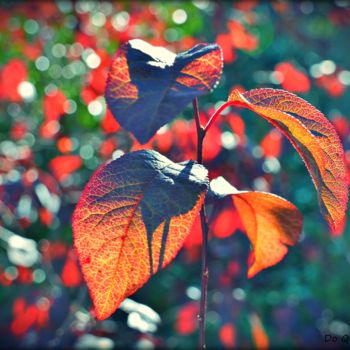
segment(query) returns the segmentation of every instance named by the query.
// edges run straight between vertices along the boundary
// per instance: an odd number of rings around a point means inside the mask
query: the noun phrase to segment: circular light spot
[[[7,111],[9,115],[14,117],[19,115],[21,111],[21,107],[18,104],[12,103],[8,105],[7,110]]]
[[[112,3],[106,1],[99,3],[99,7],[102,13],[106,15],[111,15],[111,14],[113,11],[113,7]]]
[[[74,74],[72,70],[70,65],[68,65],[62,68],[62,76],[66,79],[72,79],[74,76]]]
[[[265,172],[268,173],[277,173],[279,172],[281,168],[280,163],[278,159],[274,157],[267,157],[264,162],[262,167]]]
[[[35,98],[36,94],[36,90],[34,86],[31,82],[25,81],[24,81],[20,83],[18,87],[18,92],[23,99],[29,102],[30,101],[31,101]]]
[[[169,42],[173,42],[178,40],[179,38],[179,33],[177,29],[175,28],[169,28],[165,30],[164,34],[164,38]]]
[[[254,190],[261,191],[269,192],[269,185],[265,178],[263,177],[257,177],[253,182],[253,186]]]
[[[320,63],[320,67],[319,67],[322,74],[329,75],[334,73],[336,69],[336,66],[334,62],[330,60],[325,60]]]
[[[36,303],[39,309],[44,310],[48,310],[50,306],[50,302],[48,298],[44,297],[40,297],[37,302],[38,303]]]
[[[232,295],[236,300],[241,301],[245,300],[246,296],[246,294],[244,290],[240,288],[237,288],[233,290]]]
[[[58,58],[65,56],[66,52],[67,51],[65,46],[63,44],[59,43],[58,43],[54,45],[53,46],[51,50],[51,51],[53,55],[54,56]]]
[[[94,116],[100,116],[103,111],[103,106],[101,102],[97,100],[94,100],[88,104],[88,109],[89,113],[93,115]]]
[[[320,64],[313,64],[310,68],[310,75],[314,78],[318,78],[322,76],[323,74],[320,69]]]
[[[30,169],[29,169],[26,174],[26,178],[29,182],[33,182],[37,180],[38,179],[38,175],[39,175],[37,170],[34,168]]]
[[[262,158],[263,155],[262,150],[260,146],[254,146],[252,150],[252,153],[253,157],[258,159]]]
[[[73,7],[71,2],[69,1],[62,0],[57,2],[57,5],[60,11],[64,13],[68,13],[72,11]]]
[[[44,91],[46,95],[56,94],[56,93],[58,90],[56,85],[52,83],[48,84],[45,88]]]
[[[49,69],[49,74],[51,77],[51,78],[55,79],[59,79],[62,75],[62,68],[58,65],[57,64],[53,64]]]
[[[46,125],[46,131],[50,134],[54,135],[55,134],[59,131],[60,127],[60,126],[59,122],[55,120],[50,120]]]
[[[40,269],[35,269],[33,272],[33,281],[36,283],[40,283],[44,282],[44,281],[46,278],[46,274],[44,270]]]
[[[91,16],[91,20],[92,24],[98,27],[102,27],[105,23],[106,22],[106,18],[104,14],[101,12],[96,12]]]
[[[277,84],[281,84],[283,82],[284,78],[284,74],[280,72],[276,71],[275,71],[271,73],[269,77],[270,82],[277,85]]]
[[[344,70],[340,72],[339,71],[338,77],[339,81],[344,85],[350,85],[350,71]]]
[[[84,47],[79,43],[73,43],[69,48],[69,52],[72,56],[77,57],[81,56],[84,49]]]
[[[222,145],[223,147],[229,150],[231,150],[237,147],[238,141],[238,137],[231,132],[229,131],[224,131],[221,135],[221,139]]]
[[[49,68],[50,64],[50,62],[48,58],[44,56],[41,56],[36,59],[35,64],[36,68],[40,71],[45,71]]]
[[[126,30],[130,19],[130,16],[128,12],[124,11],[118,13],[113,16],[111,22],[113,27],[118,31],[122,32]]]
[[[64,102],[63,107],[64,112],[68,114],[72,114],[76,112],[77,108],[77,105],[75,101],[70,99]]]
[[[18,271],[16,267],[14,266],[8,266],[5,270],[4,272],[5,276],[7,279],[12,281],[13,280],[17,278],[18,276]]]
[[[70,66],[72,70],[75,75],[81,75],[86,73],[86,67],[82,61],[78,60],[76,60],[70,64]]]
[[[9,171],[7,177],[9,181],[14,182],[18,182],[21,177],[21,175],[19,171],[12,169],[14,170]],[[18,157],[11,157],[16,159]]]
[[[191,286],[187,288],[186,293],[189,298],[195,300],[199,300],[201,295],[201,292],[199,288],[192,286]]]
[[[85,160],[90,159],[93,155],[94,154],[93,147],[89,144],[83,145],[80,149],[79,153],[82,159],[83,158]]]
[[[101,61],[100,57],[95,53],[92,53],[88,55],[86,59],[86,63],[89,68],[94,69],[98,67],[100,65]]]
[[[182,9],[178,9],[173,12],[172,18],[174,22],[174,23],[178,24],[182,24],[186,22],[187,18],[187,12]]]
[[[26,33],[31,34],[33,34],[32,35],[37,33],[39,29],[39,25],[38,22],[32,19],[28,19],[30,20],[25,21],[24,25],[24,29]]]

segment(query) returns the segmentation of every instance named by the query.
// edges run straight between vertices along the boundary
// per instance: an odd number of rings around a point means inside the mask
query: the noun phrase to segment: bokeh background
[[[343,0],[325,2],[249,1],[217,3],[197,0],[150,2],[40,1],[28,2],[8,1],[0,3],[0,329],[0,347],[56,347],[109,349],[115,347],[156,348],[194,348],[197,344],[197,315],[200,295],[200,236],[197,222],[183,249],[172,264],[155,276],[107,320],[96,322],[72,245],[71,216],[82,190],[93,172],[101,163],[141,147],[130,134],[122,130],[106,108],[103,95],[107,70],[111,59],[121,43],[133,38],[140,38],[177,52],[184,51],[201,42],[217,42],[223,49],[225,65],[220,83],[213,93],[199,99],[203,121],[225,100],[232,88],[250,89],[256,87],[284,88],[303,97],[323,112],[335,124],[345,148],[347,161],[350,167],[349,111],[350,93],[350,3]],[[210,270],[207,337],[208,348],[325,347],[325,334],[331,334],[340,337],[350,333],[350,255],[349,251],[350,233],[346,226],[344,234],[330,233],[319,212],[315,190],[303,162],[289,143],[264,120],[248,111],[230,109],[209,131],[204,150],[211,179],[223,174],[237,188],[270,191],[293,201],[305,216],[304,229],[300,240],[281,263],[248,280],[246,274],[250,247],[236,212],[230,203],[209,204],[210,224],[209,264]],[[195,132],[190,105],[179,118],[165,127],[144,147],[156,149],[176,162],[195,157]]]

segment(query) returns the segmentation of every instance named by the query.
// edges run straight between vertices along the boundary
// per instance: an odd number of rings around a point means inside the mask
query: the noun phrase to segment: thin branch
[[[199,349],[206,349],[205,340],[205,327],[206,315],[207,293],[208,279],[209,275],[208,268],[208,227],[207,218],[205,210],[205,205],[203,204],[201,208],[200,213],[202,232],[202,241],[201,264],[201,293],[200,308],[200,312],[198,316],[199,326]],[[206,133],[205,128],[202,127],[200,123],[198,103],[196,98],[193,102],[193,106],[195,114],[196,127],[197,133],[197,160],[199,164],[202,164],[203,142]]]

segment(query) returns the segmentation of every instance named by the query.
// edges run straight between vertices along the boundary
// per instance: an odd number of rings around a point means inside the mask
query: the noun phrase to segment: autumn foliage
[[[207,185],[206,169],[200,164],[184,162],[177,165],[154,151],[136,151],[113,161],[99,168],[87,185],[80,199],[73,218],[74,241],[82,268],[94,305],[98,319],[104,319],[114,312],[125,298],[135,292],[158,270],[171,262],[185,242],[203,203]],[[196,97],[209,92],[215,87],[222,68],[221,48],[217,45],[201,44],[177,56],[164,48],[155,47],[139,39],[130,41],[121,47],[112,61],[106,87],[107,103],[113,115],[120,124],[134,135],[141,144],[147,144],[161,126],[170,121]],[[311,175],[318,194],[321,211],[333,231],[337,231],[344,219],[348,196],[346,175],[343,149],[333,126],[318,110],[300,98],[284,90],[264,89],[251,90],[242,93],[236,89],[229,95],[228,102],[215,111],[204,128],[204,133],[213,125],[217,116],[230,106],[247,107],[268,120],[290,140],[303,159]],[[260,192],[238,191],[222,178],[212,180],[211,192],[220,198],[230,195],[240,217],[252,246],[248,277],[252,277],[265,268],[275,265],[285,256],[288,247],[297,242],[302,226],[302,217],[297,208],[287,200],[271,194]]]
[[[325,346],[324,335],[342,332],[350,323],[348,301],[349,225],[347,221],[347,194],[350,181],[350,125],[349,121],[350,75],[347,44],[350,33],[350,9],[347,1],[313,2],[243,0],[230,2],[194,1],[92,1],[10,1],[0,3],[0,236],[0,349],[35,348],[196,348],[202,327],[198,317],[202,312],[201,260],[206,254],[209,270],[206,320],[207,348],[296,348]],[[206,243],[201,214],[203,204],[208,228]],[[203,128],[202,164],[198,164],[198,147]]]

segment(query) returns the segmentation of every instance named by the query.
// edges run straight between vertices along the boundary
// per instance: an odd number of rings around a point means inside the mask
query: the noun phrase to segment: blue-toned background
[[[53,347],[100,348],[126,347],[149,348],[155,347],[184,348],[195,347],[197,343],[196,315],[198,311],[200,272],[198,230],[194,229],[183,250],[171,265],[154,277],[107,320],[96,323],[72,246],[71,215],[81,191],[93,172],[102,162],[140,147],[128,133],[122,130],[106,109],[103,95],[106,74],[111,58],[121,43],[133,38],[140,38],[177,52],[184,51],[199,42],[217,42],[223,49],[225,64],[220,84],[212,94],[199,99],[203,120],[226,99],[231,88],[250,89],[256,87],[284,88],[306,99],[324,113],[334,124],[345,147],[347,162],[350,163],[349,123],[350,79],[350,1],[321,2],[251,1],[217,3],[197,0],[172,2],[122,2],[66,1],[2,2],[0,8],[0,308],[0,347]],[[212,178],[222,175],[237,187],[268,191],[281,195],[296,204],[305,217],[302,238],[281,263],[248,280],[246,276],[249,245],[235,211],[228,203],[212,211],[209,256],[210,273],[207,336],[208,347],[301,347],[330,346],[324,342],[326,333],[340,337],[350,333],[349,276],[349,228],[341,236],[331,235],[319,212],[315,190],[302,160],[289,143],[264,120],[250,112],[236,109],[225,114],[209,132],[206,140],[204,160]],[[195,158],[194,126],[191,120],[192,112],[190,107],[145,146],[159,151],[175,161]]]

